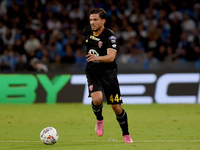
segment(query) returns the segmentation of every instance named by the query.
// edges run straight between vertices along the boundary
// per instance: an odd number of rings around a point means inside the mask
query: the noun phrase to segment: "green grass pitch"
[[[200,149],[200,105],[196,104],[192,105],[161,105],[157,104],[147,105],[123,105],[123,107],[126,111],[128,115],[129,127],[130,133],[134,141],[132,144],[125,144],[121,135],[121,131],[111,107],[105,103],[103,108],[104,122],[104,134],[101,138],[97,136],[94,130],[96,121],[90,105],[84,105],[80,103],[65,103],[56,105],[43,104],[21,105],[8,105],[0,104],[0,149],[5,150],[71,150],[130,150],[196,150]],[[59,138],[57,143],[53,145],[46,145],[41,142],[39,136],[42,129],[48,126],[52,126],[56,128],[59,134]]]

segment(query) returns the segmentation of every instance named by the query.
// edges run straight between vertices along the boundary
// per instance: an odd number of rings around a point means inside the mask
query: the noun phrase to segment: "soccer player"
[[[87,48],[87,64],[85,70],[86,75],[88,84],[89,95],[92,99],[92,108],[97,120],[95,129],[97,136],[102,136],[104,132],[103,125],[103,118],[102,114],[103,102],[102,104],[103,96],[104,91],[107,103],[111,105],[113,110],[116,115],[116,118],[122,130],[122,133],[125,143],[131,143],[133,142],[129,134],[128,125],[127,114],[121,105],[122,101],[120,93],[119,85],[117,77],[117,65],[115,59],[118,48],[116,41],[116,37],[111,30],[104,27],[106,20],[107,15],[104,9],[100,8],[96,8],[91,10],[89,14],[89,18],[90,26],[85,27],[83,31],[85,43]]]

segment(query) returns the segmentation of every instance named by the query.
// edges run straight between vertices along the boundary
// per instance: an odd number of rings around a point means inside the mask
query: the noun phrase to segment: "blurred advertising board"
[[[84,104],[91,104],[91,98],[88,97],[88,91],[87,82],[85,74],[58,74],[54,73],[42,74],[36,74],[29,73],[25,74],[0,74],[0,103],[14,103],[18,104],[47,103],[51,104],[58,103],[77,102],[81,102]],[[196,72],[172,72],[167,72],[151,73],[143,72],[141,73],[124,73],[118,74],[118,76],[121,92],[121,96],[125,104],[150,104],[154,103],[163,104],[191,104],[200,103],[200,73]]]

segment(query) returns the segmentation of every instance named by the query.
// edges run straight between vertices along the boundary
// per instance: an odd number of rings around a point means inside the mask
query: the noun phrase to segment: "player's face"
[[[92,31],[96,32],[97,31],[104,25],[105,21],[105,19],[101,19],[99,15],[100,14],[91,14],[90,17],[90,23]]]

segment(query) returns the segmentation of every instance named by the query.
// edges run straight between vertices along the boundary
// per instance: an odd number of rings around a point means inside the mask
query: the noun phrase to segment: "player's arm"
[[[94,61],[105,62],[106,63],[113,62],[116,56],[117,51],[113,49],[107,49],[107,55],[101,56],[97,56],[93,54],[89,53],[88,54],[87,56],[86,54],[87,60],[87,62]]]

